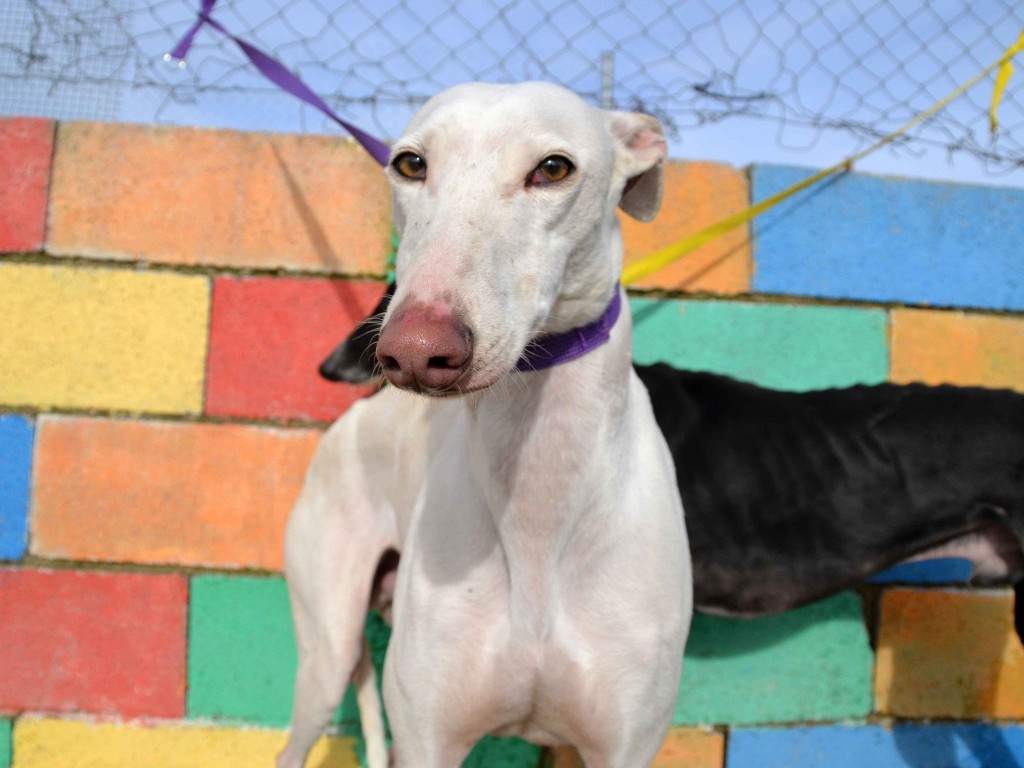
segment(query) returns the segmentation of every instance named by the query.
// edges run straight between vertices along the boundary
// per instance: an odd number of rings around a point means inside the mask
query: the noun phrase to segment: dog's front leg
[[[364,638],[365,620],[380,556],[395,544],[393,526],[372,501],[358,448],[356,414],[335,424],[323,437],[307,474],[306,482],[289,519],[285,544],[285,567],[298,649],[298,662],[290,739],[277,761],[278,768],[302,768],[310,749],[323,733],[334,714],[350,681],[355,677],[370,768],[385,768],[387,760],[380,709],[374,677]]]
[[[486,675],[471,663],[484,652],[465,643],[468,634],[486,646],[481,630],[468,620],[460,625],[445,621],[443,605],[458,605],[459,597],[454,590],[440,589],[414,617],[404,611],[410,602],[403,579],[408,573],[399,573],[399,585],[395,595],[394,629],[384,666],[383,691],[392,738],[392,768],[459,768],[474,745],[489,729],[482,717],[489,705],[481,691]],[[412,591],[423,591],[428,581],[421,573],[417,573]],[[403,555],[403,569],[411,570],[407,550]]]
[[[498,669],[513,669],[499,663],[499,638],[509,636],[509,626],[500,619],[506,594],[494,575],[498,568],[479,529],[486,525],[475,504],[470,502],[468,512],[452,500],[472,494],[468,483],[452,482],[455,472],[450,472],[431,485],[434,494],[447,480],[457,492],[446,501],[436,498],[428,506],[434,512],[416,519],[407,538],[394,599],[394,627],[384,667],[383,694],[391,728],[393,768],[458,768],[477,741],[509,720],[504,715],[509,706],[529,706],[523,687],[528,688],[529,675],[499,674]]]
[[[582,766],[586,768],[649,768],[660,750],[663,740],[662,736],[654,739],[647,739],[641,743],[621,744],[610,753],[593,754],[580,750],[575,763],[567,762],[567,766]]]
[[[392,739],[390,768],[460,768],[475,742],[458,739],[448,726],[453,720],[440,708],[432,709],[437,702],[436,692],[422,691],[428,695],[413,698],[411,689],[430,686],[429,677],[397,683],[394,674],[389,674],[393,652],[389,647],[389,656],[385,663],[384,686],[384,696],[387,707]],[[423,699],[433,699],[429,704]]]

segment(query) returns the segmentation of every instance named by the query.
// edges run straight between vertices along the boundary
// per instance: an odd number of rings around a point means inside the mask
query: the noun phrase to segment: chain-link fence
[[[899,126],[999,58],[1024,28],[1024,4],[1017,0],[772,0],[529,0],[457,2],[430,0],[220,0],[212,15],[233,33],[281,59],[341,114],[385,137],[395,137],[415,106],[442,88],[464,80],[513,81],[538,78],[563,83],[595,103],[647,110],[676,132],[737,116],[769,121],[775,141],[784,146],[807,146],[833,131],[857,136],[865,144]],[[200,33],[183,69],[162,60],[194,19],[199,0],[4,0],[0,5],[0,113],[88,119],[188,122],[189,110],[201,103],[208,112],[247,112],[258,127],[274,127],[274,116],[299,113],[302,130],[329,130],[319,113],[302,106],[259,76],[230,40],[207,28]],[[937,146],[981,158],[992,171],[1024,167],[1024,91],[1013,82],[1000,109],[1001,130],[990,136],[987,112],[992,87],[980,86],[910,133],[904,146]]]

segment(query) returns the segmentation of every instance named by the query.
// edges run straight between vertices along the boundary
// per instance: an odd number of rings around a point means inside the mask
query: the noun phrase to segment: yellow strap
[[[705,244],[751,219],[806,188],[834,174],[851,170],[853,164],[901,136],[913,127],[937,112],[990,74],[994,69],[1001,68],[1000,76],[1010,63],[1010,59],[1024,49],[1024,30],[1016,43],[1006,50],[999,59],[970,80],[887,136],[860,152],[738,213],[723,219],[624,268],[621,281],[627,285],[633,284],[690,253]],[[1006,74],[1003,84],[1003,89],[1010,75]],[[993,114],[997,103],[994,97]]]
[[[1014,66],[1012,62],[1012,57],[1024,50],[1024,30],[1016,42],[1004,55],[995,80],[992,100],[989,111],[991,132],[996,133],[998,126],[997,111],[1008,83],[1014,72]]]
[[[624,268],[621,282],[628,285],[636,282],[664,267],[749,220],[794,194],[841,169],[841,165],[821,171],[789,188],[769,197],[746,209],[723,219],[684,238]]]

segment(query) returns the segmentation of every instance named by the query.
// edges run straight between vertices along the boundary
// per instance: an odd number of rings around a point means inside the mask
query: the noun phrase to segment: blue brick
[[[634,359],[639,363],[666,362],[678,368],[716,372],[777,389],[802,390],[884,382],[888,376],[887,317],[883,310],[832,306],[804,306],[730,301],[658,301],[638,298],[630,301],[634,319]]]
[[[756,292],[791,294],[844,299],[1000,309],[1024,309],[1024,202],[1024,190],[948,184],[847,174],[821,183],[793,197],[756,219],[753,226],[755,274],[753,288]],[[810,176],[814,171],[794,167],[757,166],[753,169],[752,198],[760,201]]]
[[[868,582],[882,584],[896,583],[905,584],[940,584],[963,583],[970,579],[973,569],[971,561],[960,558],[940,558],[932,560],[921,561],[896,565],[872,577]]]
[[[1024,762],[1024,728],[1017,726],[1002,727],[988,724],[922,725],[896,725],[891,729],[878,726],[854,726],[842,725],[817,727],[738,729],[730,733],[726,768],[902,768],[1019,768]]]
[[[0,559],[14,560],[23,556],[27,545],[27,525],[34,430],[32,422],[19,415],[0,416]]]

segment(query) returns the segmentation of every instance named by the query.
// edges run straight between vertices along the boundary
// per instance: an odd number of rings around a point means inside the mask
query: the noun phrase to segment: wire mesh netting
[[[394,137],[417,105],[442,88],[471,79],[501,82],[541,79],[563,83],[595,103],[651,112],[674,133],[739,116],[766,121],[776,142],[787,147],[810,146],[832,131],[857,136],[863,145],[893,130],[999,58],[1024,27],[1024,5],[1017,0],[823,0],[766,0],[738,2],[720,0],[523,0],[459,3],[428,0],[221,0],[211,14],[234,34],[274,55],[300,76],[337,111],[385,137]],[[0,113],[111,120],[187,123],[202,104],[206,124],[238,124],[230,116],[249,114],[252,128],[284,127],[296,113],[300,129],[329,131],[326,119],[264,81],[229,39],[207,28],[199,33],[184,69],[163,60],[195,18],[199,0],[157,0],[143,5],[127,0],[5,0],[0,6]],[[975,156],[996,172],[1024,166],[1024,100],[1011,86],[1000,109],[1000,130],[992,136],[987,123],[991,86],[975,88],[904,138],[905,147],[935,146]]]

